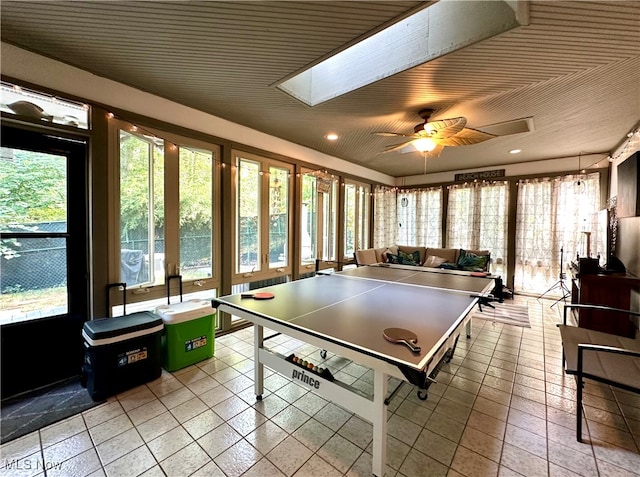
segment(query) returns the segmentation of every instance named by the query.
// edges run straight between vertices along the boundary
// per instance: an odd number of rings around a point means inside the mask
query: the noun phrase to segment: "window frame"
[[[309,273],[315,269],[315,260],[337,260],[338,252],[338,213],[340,184],[339,177],[323,173],[319,174],[316,170],[308,168],[302,168],[300,175],[300,189],[303,194],[305,176],[312,176],[316,179],[314,187],[315,195],[316,214],[314,227],[315,231],[315,255],[310,262],[304,262],[302,250],[303,244],[302,236],[303,212],[302,201],[300,205],[300,241],[299,245],[300,257],[298,270],[301,275]],[[331,186],[330,191],[326,193],[318,190],[318,179],[331,180]],[[333,249],[333,253],[329,253],[329,249]]]
[[[151,136],[163,141],[164,155],[164,212],[165,276],[162,284],[147,283],[127,289],[126,294],[127,305],[145,302],[153,304],[160,298],[166,300],[169,293],[174,296],[178,294],[178,285],[172,281],[170,293],[165,278],[170,275],[179,275],[180,251],[180,209],[179,205],[180,195],[179,152],[181,147],[210,151],[212,155],[212,241],[211,246],[212,276],[208,278],[182,280],[182,295],[198,294],[217,295],[221,285],[221,210],[221,149],[219,145],[162,131],[149,127],[137,126],[125,120],[110,117],[108,124],[108,154],[109,158],[108,185],[111,194],[108,200],[109,207],[107,220],[110,230],[108,237],[109,258],[108,269],[109,283],[121,283],[120,270],[121,255],[120,250],[120,130],[140,136]],[[110,307],[122,304],[121,293],[113,290],[107,299],[111,298]],[[127,308],[127,311],[136,309],[135,305]]]
[[[232,265],[231,276],[232,285],[239,285],[259,281],[287,277],[291,277],[293,270],[293,252],[295,240],[294,223],[294,185],[295,169],[293,164],[239,150],[231,150],[232,164],[231,197],[233,198],[231,206],[232,211],[231,215],[233,235],[231,246]],[[259,165],[259,202],[258,209],[260,215],[258,219],[259,230],[257,255],[260,261],[260,268],[252,271],[241,271],[237,265],[239,249],[239,224],[238,215],[239,185],[238,181],[240,164],[242,160],[253,162]],[[270,198],[269,194],[270,188],[270,171],[272,167],[288,171],[287,192],[287,233],[286,250],[287,264],[271,266],[269,258],[270,233],[269,224]]]
[[[358,250],[369,248],[370,241],[371,219],[371,210],[372,194],[370,184],[364,182],[351,179],[345,179],[343,183],[342,206],[342,210],[344,215],[342,237],[342,252],[344,261],[353,259],[353,253]],[[347,234],[349,229],[347,223],[349,219],[347,208],[348,204],[347,197],[347,188],[353,185],[356,189],[355,194],[355,203],[354,208],[356,216],[354,222],[354,235],[353,252],[347,253]]]

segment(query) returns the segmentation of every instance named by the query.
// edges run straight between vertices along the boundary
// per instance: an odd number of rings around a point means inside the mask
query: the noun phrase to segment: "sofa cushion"
[[[355,258],[358,265],[363,265],[380,263],[377,258],[375,249],[364,249],[362,250],[357,250],[355,253]]]
[[[454,264],[457,262],[458,254],[458,249],[440,248],[426,248],[426,256],[431,255],[443,258],[447,261],[445,262]]]
[[[427,255],[426,254],[426,248],[419,246],[412,246],[398,245],[398,251],[401,251],[405,253],[412,254],[417,251],[419,255],[418,261],[417,259],[418,264],[422,264],[425,260]]]
[[[462,270],[469,271],[487,271],[490,256],[488,251],[474,251],[477,252],[487,252],[483,254],[478,254],[468,250],[460,249],[459,256],[457,262],[458,267]]]
[[[387,262],[387,258],[386,253],[388,249],[387,247],[379,247],[381,248],[376,248],[374,249],[376,256],[377,263],[382,263]]]

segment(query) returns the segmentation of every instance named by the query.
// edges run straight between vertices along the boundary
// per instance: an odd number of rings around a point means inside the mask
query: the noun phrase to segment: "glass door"
[[[86,190],[87,149],[84,141],[24,130],[3,125],[0,152],[0,310],[2,398],[39,388],[78,375],[83,357],[81,330],[87,315],[88,290],[87,253],[87,194]]]

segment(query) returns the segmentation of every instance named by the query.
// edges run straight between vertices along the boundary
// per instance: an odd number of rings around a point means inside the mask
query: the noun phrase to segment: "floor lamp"
[[[539,299],[541,298],[555,289],[560,289],[562,296],[553,303],[551,307],[555,306],[562,299],[566,304],[566,298],[571,297],[571,292],[565,283],[566,275],[563,270],[563,258],[564,256],[563,247],[561,247],[560,252],[561,252],[560,263],[560,269],[559,278],[557,282],[555,283],[541,295],[537,298]]]

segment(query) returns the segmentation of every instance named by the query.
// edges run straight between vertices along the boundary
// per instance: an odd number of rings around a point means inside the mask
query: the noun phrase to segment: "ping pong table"
[[[487,298],[494,286],[494,277],[473,277],[469,273],[410,266],[380,264],[354,268],[254,290],[273,293],[274,298],[266,300],[255,300],[239,294],[220,297],[212,301],[213,307],[244,319],[254,324],[255,395],[261,400],[263,392],[264,365],[290,378],[296,383],[355,413],[373,424],[373,451],[372,474],[383,477],[386,464],[388,381],[391,376],[418,386],[421,399],[426,399],[426,391],[441,363],[452,356],[458,338],[465,326],[468,337],[471,333],[471,311],[479,301]],[[338,381],[324,369],[315,370],[294,361],[293,355],[285,356],[265,347],[264,328],[289,336],[327,351],[372,369],[374,373],[373,396],[367,396],[359,390]],[[416,334],[421,351],[415,354],[407,346],[391,343],[383,337],[383,330],[392,327],[407,329]],[[317,359],[316,365],[322,367],[322,359]]]

